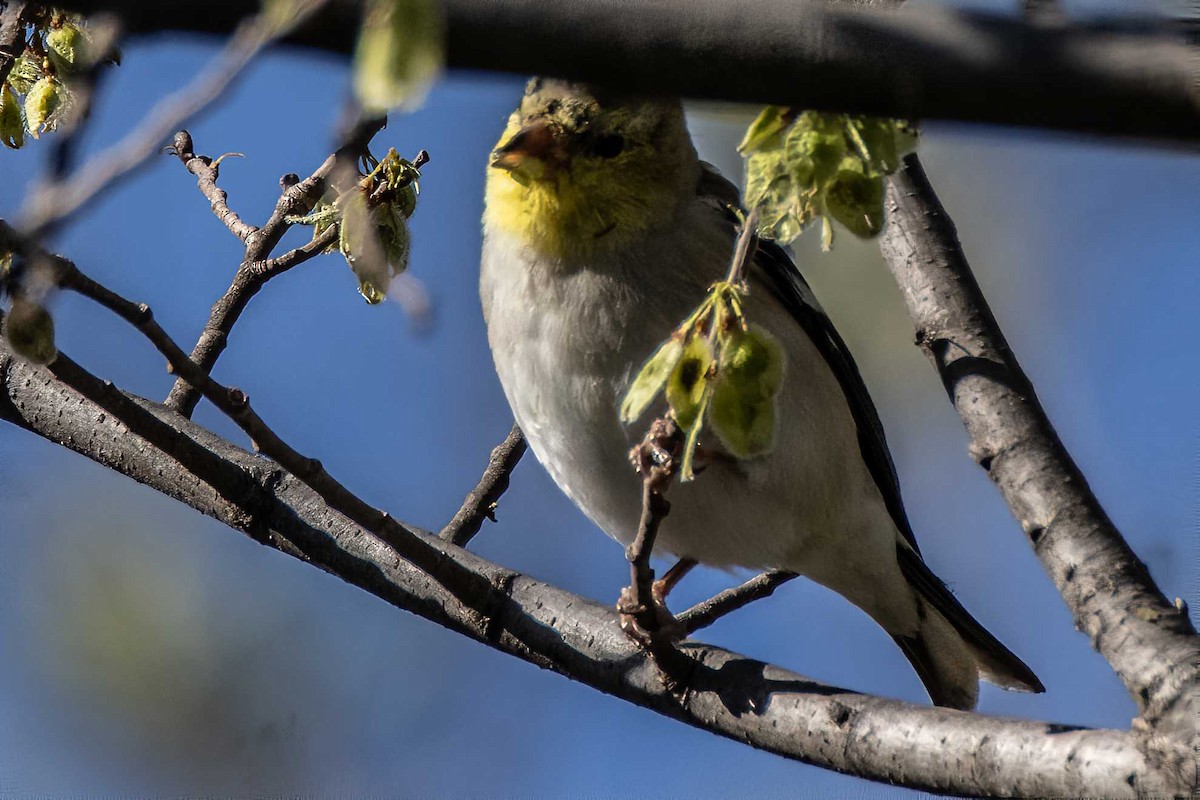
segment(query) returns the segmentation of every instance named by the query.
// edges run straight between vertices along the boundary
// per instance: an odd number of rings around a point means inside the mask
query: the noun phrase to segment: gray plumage
[[[907,520],[882,427],[849,351],[784,251],[768,244],[759,249],[749,273],[748,319],[773,333],[786,355],[786,373],[779,393],[775,449],[754,460],[717,459],[693,482],[670,488],[671,511],[660,529],[656,550],[721,568],[788,569],[835,590],[870,615],[898,642],[937,705],[974,708],[980,676],[1009,689],[1043,691],[1034,673],[973,619],[924,563]],[[640,510],[640,482],[626,456],[660,406],[652,408],[639,424],[621,426],[617,409],[630,381],[653,350],[702,300],[708,286],[726,271],[736,232],[726,207],[737,191],[696,158],[677,103],[649,106],[680,131],[687,154],[678,179],[684,196],[665,218],[622,244],[578,259],[547,257],[518,235],[486,218],[480,290],[494,360],[506,397],[535,454],[564,492],[607,534],[627,545],[636,532]],[[537,85],[533,92],[584,93],[579,87]],[[595,101],[598,114],[626,100]]]

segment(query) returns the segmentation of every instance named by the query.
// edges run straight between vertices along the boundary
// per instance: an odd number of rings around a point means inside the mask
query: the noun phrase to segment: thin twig
[[[653,648],[665,637],[672,637],[676,631],[663,629],[672,623],[665,618],[665,610],[655,601],[653,587],[655,575],[650,562],[659,526],[669,512],[670,504],[663,495],[677,474],[683,441],[682,432],[670,417],[662,417],[653,422],[643,440],[631,452],[630,456],[638,473],[642,475],[642,509],[635,540],[625,549],[630,568],[630,585],[622,591],[618,606],[623,629],[638,642]]]
[[[756,206],[745,216],[736,243],[729,270],[726,279],[727,283],[737,285],[743,282],[746,264],[750,261],[757,247],[758,241],[757,231],[760,208]]]
[[[175,134],[170,150],[180,161],[189,172],[196,176],[198,189],[209,200],[212,212],[229,230],[235,236],[244,243],[258,228],[243,221],[239,215],[228,206],[228,194],[217,186],[220,159],[215,160],[206,156],[198,155],[194,152],[192,138],[186,129]]]
[[[386,513],[367,504],[329,474],[319,461],[302,455],[279,437],[251,407],[248,396],[238,388],[222,386],[191,360],[156,321],[149,305],[133,303],[90,278],[68,259],[47,252],[23,238],[6,223],[0,219],[0,244],[48,269],[57,285],[91,299],[114,313],[138,329],[166,358],[171,370],[198,388],[205,397],[234,422],[249,436],[255,448],[278,463],[313,489],[333,508],[376,535],[402,553],[403,539],[412,533]]]
[[[244,257],[227,290],[213,305],[209,318],[191,353],[191,358],[205,373],[210,372],[227,345],[229,334],[252,298],[273,278],[322,253],[337,241],[339,225],[332,225],[315,239],[274,259],[267,258],[291,225],[288,218],[309,213],[324,193],[334,172],[357,159],[366,149],[371,139],[385,124],[384,118],[360,118],[351,126],[340,147],[304,180],[296,181],[294,175],[283,176],[281,194],[271,215],[263,225],[246,235]],[[182,378],[175,383],[164,404],[190,417],[201,398],[200,391]]]
[[[721,592],[711,598],[696,605],[678,615],[677,620],[683,627],[688,636],[713,624],[721,618],[753,602],[770,596],[779,586],[799,576],[795,573],[783,571],[769,571],[760,574],[740,585]]]
[[[183,89],[165,98],[120,142],[94,157],[71,177],[39,188],[32,192],[22,215],[20,227],[26,235],[39,239],[64,223],[83,206],[115,187],[120,181],[145,164],[161,147],[164,141],[196,114],[226,93],[231,83],[263,48],[278,36],[286,32],[270,25],[259,15],[240,24],[227,44],[215,58],[209,68]],[[313,9],[309,7],[297,15],[297,24]]]
[[[467,496],[459,510],[439,534],[442,539],[464,548],[480,530],[485,519],[495,521],[494,514],[497,502],[509,486],[511,473],[527,449],[527,444],[519,427],[514,423],[507,437],[493,449],[490,455],[488,465],[478,483]]]

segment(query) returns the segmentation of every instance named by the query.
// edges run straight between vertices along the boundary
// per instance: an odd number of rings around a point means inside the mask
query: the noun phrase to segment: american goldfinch
[[[622,425],[618,410],[626,389],[650,354],[704,298],[707,289],[728,267],[737,231],[728,206],[738,201],[736,189],[696,156],[680,103],[631,97],[558,81],[533,79],[491,157],[487,180],[480,290],[491,350],[506,397],[536,456],[565,493],[608,535],[627,545],[634,539],[641,509],[641,482],[627,455],[647,424]],[[968,709],[976,705],[980,677],[1007,689],[1044,691],[1035,674],[973,618],[923,562],[902,504],[899,486],[877,413],[846,346],[790,259],[780,248],[764,242],[749,268],[745,317],[777,339],[787,363],[779,392],[773,448],[766,455],[742,460],[721,452],[720,441],[701,433],[703,447],[715,453],[697,480],[670,487],[671,510],[659,530],[656,551],[720,568],[782,569],[796,572],[834,590],[867,613],[895,639],[937,705]]]

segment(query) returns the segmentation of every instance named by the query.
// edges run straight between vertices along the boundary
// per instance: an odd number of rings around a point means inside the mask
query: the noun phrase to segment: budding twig
[[[0,219],[0,243],[28,259],[35,259],[48,270],[56,285],[91,299],[137,328],[163,355],[174,372],[198,388],[202,394],[249,436],[256,449],[273,460],[316,492],[329,506],[377,536],[400,553],[409,551],[413,534],[388,514],[367,504],[329,474],[318,460],[303,456],[273,431],[251,407],[248,396],[238,388],[222,386],[190,359],[155,320],[149,306],[132,302],[90,278],[68,259],[49,253],[20,235]]]
[[[335,223],[313,240],[273,259],[268,257],[290,226],[288,218],[309,213],[324,193],[333,174],[342,164],[354,162],[366,148],[370,140],[386,123],[381,117],[362,120],[353,126],[343,145],[304,180],[296,180],[294,175],[283,176],[288,180],[281,180],[282,192],[270,217],[261,227],[246,226],[244,256],[228,289],[214,304],[204,328],[191,353],[191,358],[206,374],[212,370],[227,344],[229,334],[252,298],[273,278],[315,257],[337,242],[339,230]],[[203,395],[191,382],[179,378],[165,401],[165,405],[189,418]],[[184,160],[180,150],[192,150],[191,137],[181,130],[175,137],[175,154]],[[237,236],[242,229],[231,226],[228,218],[222,219]],[[191,172],[196,159],[183,161]],[[214,212],[221,218],[219,206],[214,203]],[[200,190],[213,201],[202,185]]]
[[[654,421],[642,442],[631,451],[630,457],[643,480],[642,493],[642,510],[637,533],[633,542],[625,551],[630,567],[630,585],[623,590],[617,607],[620,614],[622,628],[639,643],[653,648],[665,639],[675,638],[675,625],[667,612],[654,598],[654,572],[649,563],[660,524],[670,511],[670,504],[663,495],[678,472],[683,442],[683,433],[671,418],[663,417]]]

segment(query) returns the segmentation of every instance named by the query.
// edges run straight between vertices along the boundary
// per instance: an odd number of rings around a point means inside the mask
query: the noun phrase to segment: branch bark
[[[1073,615],[1075,623],[1110,664],[1138,704],[1144,724],[1155,733],[1195,747],[1200,741],[1196,720],[1200,719],[1200,641],[1186,614],[1168,601],[1110,520],[1051,425],[1030,382],[1019,365],[980,290],[959,243],[953,223],[938,200],[916,155],[909,155],[887,186],[888,225],[881,239],[882,253],[902,292],[917,331],[917,343],[933,363],[971,438],[970,453],[996,484]]]
[[[0,14],[0,84],[4,83],[8,76],[16,59],[22,54],[25,48],[25,23],[23,18],[26,2],[9,2]]]
[[[473,490],[468,494],[459,510],[439,534],[442,539],[464,548],[479,531],[485,519],[495,520],[494,512],[497,502],[509,486],[511,473],[527,449],[527,443],[520,428],[514,423],[507,437],[492,450],[486,470]]]
[[[322,196],[335,169],[358,158],[373,137],[385,124],[384,118],[365,118],[357,121],[347,133],[343,144],[308,177],[299,181],[281,181],[282,192],[271,215],[261,227],[248,229],[244,238],[234,230],[245,243],[244,256],[228,289],[213,305],[208,319],[190,357],[206,375],[211,371],[227,345],[229,335],[252,298],[272,279],[324,252],[338,237],[338,224],[332,225],[319,237],[276,258],[269,257],[290,226],[288,217],[308,214]],[[190,417],[202,396],[198,388],[181,378],[177,380],[166,400],[166,405]],[[175,137],[175,151],[192,149],[191,137],[181,130]]]
[[[789,0],[758,0],[751,6],[714,0],[579,0],[552,4],[539,0],[444,0],[447,18],[447,57],[450,67],[545,74],[640,91],[901,117],[916,120],[951,120],[1194,143],[1200,140],[1200,105],[1196,100],[1197,54],[1161,20],[1125,20],[1056,26],[927,6],[894,10]],[[70,7],[85,12],[111,11],[120,15],[132,32],[227,33],[255,7],[235,0],[160,3],[141,0],[71,0]],[[289,38],[295,43],[341,53],[352,52],[362,3],[357,0],[335,0]]]
[[[104,389],[85,399],[48,371],[15,359],[0,341],[0,417],[163,492],[261,542],[342,578],[390,603],[512,655],[687,724],[790,758],[875,780],[932,791],[977,796],[1124,796],[1191,792],[1190,753],[1174,753],[1173,761],[1149,761],[1137,745],[1139,733],[1082,729],[912,705],[841,690],[716,647],[690,641],[679,646],[687,667],[676,693],[667,690],[654,663],[620,631],[613,610],[489,562],[419,530],[403,558],[376,537],[329,508],[309,487],[276,465],[237,448],[163,406],[124,394],[79,371]],[[149,425],[157,441],[151,445],[140,431]]]

